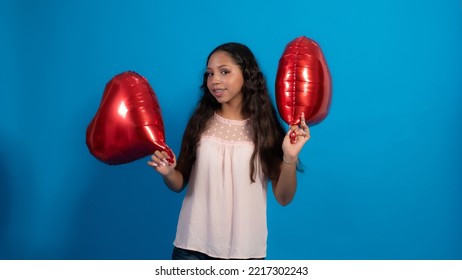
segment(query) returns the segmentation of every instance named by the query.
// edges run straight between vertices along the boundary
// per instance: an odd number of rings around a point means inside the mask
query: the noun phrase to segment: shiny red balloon
[[[331,78],[325,58],[318,44],[314,41],[306,37],[301,36],[288,43],[279,61],[276,82],[276,99],[277,107],[282,119],[289,125],[299,125],[301,115],[304,111],[306,123],[310,126],[320,123],[327,116],[331,101]]]
[[[151,154],[156,150],[165,151],[170,155],[170,162],[173,162],[173,152],[165,145],[164,128],[160,107],[155,93],[145,78],[135,72],[129,71],[116,75],[107,83],[98,111],[87,128],[86,135],[86,142],[89,150],[93,156],[105,163],[112,165],[127,163]]]

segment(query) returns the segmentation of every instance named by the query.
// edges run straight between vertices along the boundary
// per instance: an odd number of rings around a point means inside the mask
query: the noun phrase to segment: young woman
[[[215,48],[207,58],[207,66],[202,85],[203,95],[185,130],[178,161],[175,157],[172,165],[167,163],[168,154],[156,150],[148,164],[161,174],[167,186],[174,191],[179,192],[188,186],[180,214],[172,259],[257,259],[266,257],[267,225],[266,221],[267,183],[271,181],[274,195],[281,205],[287,205],[293,199],[296,189],[296,174],[299,154],[303,146],[310,139],[309,130],[302,114],[301,125],[292,127],[286,133],[277,118],[275,107],[271,103],[266,82],[254,56],[247,46],[237,43],[226,43]],[[293,131],[297,132],[296,143],[291,143],[288,135]]]

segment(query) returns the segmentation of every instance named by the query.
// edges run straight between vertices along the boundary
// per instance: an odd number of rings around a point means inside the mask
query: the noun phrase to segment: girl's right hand
[[[152,167],[163,176],[167,176],[168,175],[173,171],[176,166],[176,157],[173,153],[174,158],[173,159],[173,163],[171,164],[166,160],[170,158],[168,154],[164,151],[155,151],[153,155],[151,156],[151,160],[147,162],[148,165]]]

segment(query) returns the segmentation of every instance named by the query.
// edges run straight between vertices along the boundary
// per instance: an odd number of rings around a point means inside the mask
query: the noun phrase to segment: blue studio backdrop
[[[301,153],[306,172],[298,174],[298,190],[294,201],[286,207],[278,206],[271,191],[268,196],[268,259],[462,259],[462,9],[460,0],[426,0],[352,1],[330,0],[256,1],[240,0],[220,2],[188,1],[47,1],[7,0],[0,3],[1,66],[0,155],[0,259],[170,259],[179,211],[184,193],[174,193],[166,188],[160,176],[145,164],[148,158],[117,166],[104,165],[90,154],[85,142],[85,130],[98,108],[105,85],[113,76],[127,70],[134,70],[147,78],[156,92],[162,110],[168,144],[177,154],[185,125],[200,95],[199,89],[207,55],[216,45],[231,41],[244,42],[254,51],[266,77],[274,101],[274,85],[278,61],[287,43],[299,36],[307,36],[320,44],[328,63],[333,81],[333,100],[328,117],[321,124],[311,127],[312,138]]]

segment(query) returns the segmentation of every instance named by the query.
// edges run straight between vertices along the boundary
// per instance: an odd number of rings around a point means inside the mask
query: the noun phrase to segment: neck
[[[227,119],[236,120],[243,120],[244,118],[241,111],[242,111],[240,106],[236,107],[231,106],[227,104],[222,104],[221,108],[216,112],[222,117]]]

